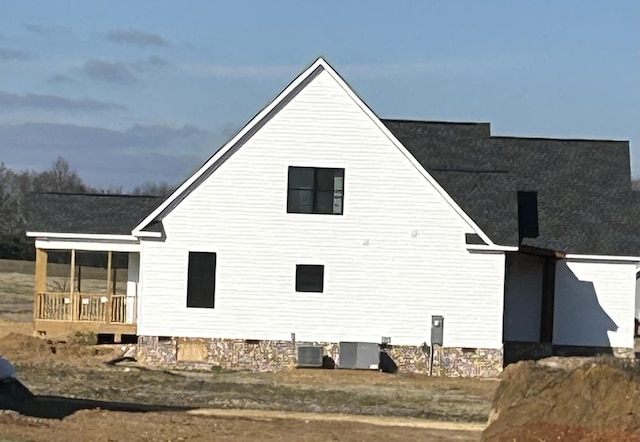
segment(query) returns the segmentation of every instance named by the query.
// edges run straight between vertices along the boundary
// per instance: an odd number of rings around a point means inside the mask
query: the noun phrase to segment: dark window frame
[[[328,215],[343,215],[344,211],[345,179],[345,168],[339,168],[289,166],[287,178],[287,213],[319,214]],[[307,194],[308,204],[304,204],[301,202],[303,194]],[[305,185],[299,184],[305,180],[304,174],[312,174],[312,176],[307,176],[308,183]],[[338,176],[341,180],[341,189],[335,186]],[[328,185],[327,177],[332,181]],[[336,204],[340,204],[336,212]],[[298,181],[298,185],[293,184]],[[296,195],[297,199],[292,196]],[[327,204],[330,200],[331,204]]]
[[[314,264],[296,264],[295,283],[295,288],[296,292],[319,293],[324,293],[324,265]],[[312,281],[311,279],[319,277],[319,281]]]
[[[215,289],[216,283],[217,253],[211,252],[189,251],[188,257],[187,276],[187,289],[186,304],[187,308],[215,308]],[[210,269],[212,273],[205,273]]]

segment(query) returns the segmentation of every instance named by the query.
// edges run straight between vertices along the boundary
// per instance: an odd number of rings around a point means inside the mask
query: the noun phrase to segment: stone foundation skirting
[[[183,369],[209,369],[216,367],[223,369],[240,369],[254,371],[274,371],[296,368],[296,347],[309,345],[323,346],[325,355],[333,358],[338,368],[340,364],[339,343],[252,340],[210,338],[187,338],[139,336],[137,354],[137,358],[141,363]],[[439,376],[496,376],[501,372],[503,365],[503,349],[473,349],[436,347],[433,356],[433,367],[430,371],[431,351],[430,346],[397,346],[393,345],[388,347],[388,353],[397,365],[400,372],[429,373]]]
[[[509,341],[504,343],[504,361],[505,365],[522,360],[538,360],[553,356],[570,357],[589,357],[601,355],[611,355],[622,358],[635,358],[634,348],[612,347],[553,345],[549,343],[523,342],[517,341]]]

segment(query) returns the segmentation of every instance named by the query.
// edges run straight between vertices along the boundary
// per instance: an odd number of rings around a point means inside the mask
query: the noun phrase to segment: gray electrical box
[[[431,342],[432,346],[436,345],[443,346],[443,334],[444,316],[432,316],[431,329]]]

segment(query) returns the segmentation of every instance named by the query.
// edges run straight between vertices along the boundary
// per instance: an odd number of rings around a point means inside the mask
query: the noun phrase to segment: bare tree
[[[71,169],[69,164],[63,157],[58,157],[52,165],[51,169],[37,175],[34,186],[36,191],[45,192],[80,193],[87,192],[88,188],[84,183],[75,170]]]
[[[145,182],[140,185],[135,187],[132,192],[133,195],[162,196],[168,196],[175,190],[176,186],[168,184],[167,182]]]

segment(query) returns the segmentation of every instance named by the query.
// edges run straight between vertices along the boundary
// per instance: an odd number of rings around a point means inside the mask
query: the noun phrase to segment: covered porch
[[[34,330],[36,334],[50,337],[65,338],[78,333],[92,333],[108,341],[120,342],[129,339],[135,339],[137,332],[137,302],[139,270],[139,252],[135,244],[114,244],[96,242],[92,244],[65,243],[64,241],[54,241],[36,240],[36,251],[34,309]]]

